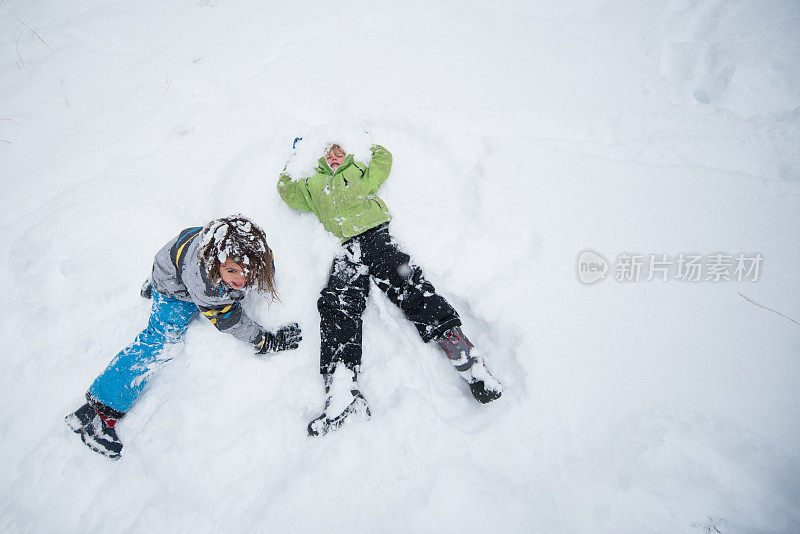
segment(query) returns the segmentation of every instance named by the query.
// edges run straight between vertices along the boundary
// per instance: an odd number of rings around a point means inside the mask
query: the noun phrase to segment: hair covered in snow
[[[217,219],[206,224],[200,235],[201,242],[198,251],[198,256],[209,279],[216,285],[222,284],[220,266],[230,259],[243,269],[248,281],[246,287],[269,293],[273,298],[277,298],[274,280],[274,261],[272,252],[267,243],[265,234],[261,228],[245,216],[238,214]]]
[[[336,155],[346,156],[348,154],[342,148],[339,144],[333,143],[326,147],[325,156],[332,153]]]

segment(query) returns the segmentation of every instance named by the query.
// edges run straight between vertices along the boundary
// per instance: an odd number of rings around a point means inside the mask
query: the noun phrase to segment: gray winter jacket
[[[203,314],[222,332],[228,333],[243,341],[253,344],[260,344],[264,336],[264,329],[253,321],[244,311],[240,302],[246,295],[245,291],[233,289],[223,283],[218,286],[213,285],[202,268],[197,254],[200,242],[199,236],[203,227],[185,229],[176,237],[167,243],[155,256],[151,279],[154,290],[166,296],[189,302],[193,302]]]

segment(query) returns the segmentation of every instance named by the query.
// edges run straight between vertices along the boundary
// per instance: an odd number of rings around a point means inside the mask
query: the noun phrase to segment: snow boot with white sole
[[[338,429],[354,414],[360,415],[363,420],[370,420],[371,414],[365,398],[358,388],[356,372],[343,365],[338,365],[333,373],[323,375],[325,384],[326,399],[323,413],[318,417],[310,422],[308,426],[308,435],[313,436],[323,435],[332,430]]]
[[[480,353],[463,333],[460,327],[456,326],[444,332],[436,341],[445,353],[461,376],[466,380],[475,399],[483,405],[499,398],[502,394],[502,385],[488,370]]]
[[[81,436],[82,441],[92,450],[113,460],[118,460],[121,456],[122,444],[118,437],[114,427],[116,420],[106,416],[102,416],[87,402],[76,411],[66,416],[65,420],[70,429]]]

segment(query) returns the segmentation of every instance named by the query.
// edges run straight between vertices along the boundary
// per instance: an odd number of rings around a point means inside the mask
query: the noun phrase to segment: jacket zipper
[[[334,209],[336,216],[336,220],[341,230],[343,230],[343,227],[342,221],[338,211],[338,207],[337,207],[335,190],[334,185],[334,177],[335,171],[333,171],[331,175],[331,185],[330,183],[331,190],[331,194],[333,198],[333,203]],[[341,232],[343,235],[343,231]]]

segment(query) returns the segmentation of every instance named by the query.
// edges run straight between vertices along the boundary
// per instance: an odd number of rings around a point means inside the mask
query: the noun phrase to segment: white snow
[[[295,179],[301,179],[314,174],[320,158],[329,150],[331,144],[335,143],[340,145],[348,154],[353,154],[356,161],[367,162],[371,159],[371,145],[382,141],[376,139],[365,129],[354,128],[348,125],[343,127],[340,123],[307,126],[296,135],[302,139],[297,142],[294,149],[290,151],[291,141],[287,147],[288,159],[286,163],[285,172]]]
[[[3,365],[0,381],[0,529],[4,532],[291,532],[792,533],[800,531],[800,326],[742,297],[800,321],[800,70],[799,7],[796,1],[712,0],[546,2],[538,0],[337,3],[210,0],[72,1],[0,1],[0,241]],[[306,436],[306,425],[323,407],[316,300],[339,244],[311,214],[290,210],[277,195],[274,184],[288,159],[294,177],[312,169],[331,141],[367,162],[371,143],[383,144],[395,156],[391,176],[378,193],[393,213],[392,233],[463,316],[465,330],[505,386],[501,400],[479,406],[444,356],[427,344],[374,285],[364,320],[364,366],[358,382],[372,410],[372,420],[315,440]],[[198,319],[189,329],[184,352],[160,371],[118,429],[126,448],[116,464],[88,450],[63,422],[99,371],[147,324],[149,304],[137,295],[156,251],[181,229],[240,212],[264,228],[275,255],[280,303],[248,297],[247,309],[269,328],[298,320],[304,335],[299,350],[259,359],[247,346]],[[764,257],[758,281],[675,281],[625,282],[614,280],[616,257],[624,253],[648,257],[727,254]],[[576,258],[587,249],[609,260],[607,280],[584,286],[576,275]],[[292,140],[303,136],[291,161]]]

